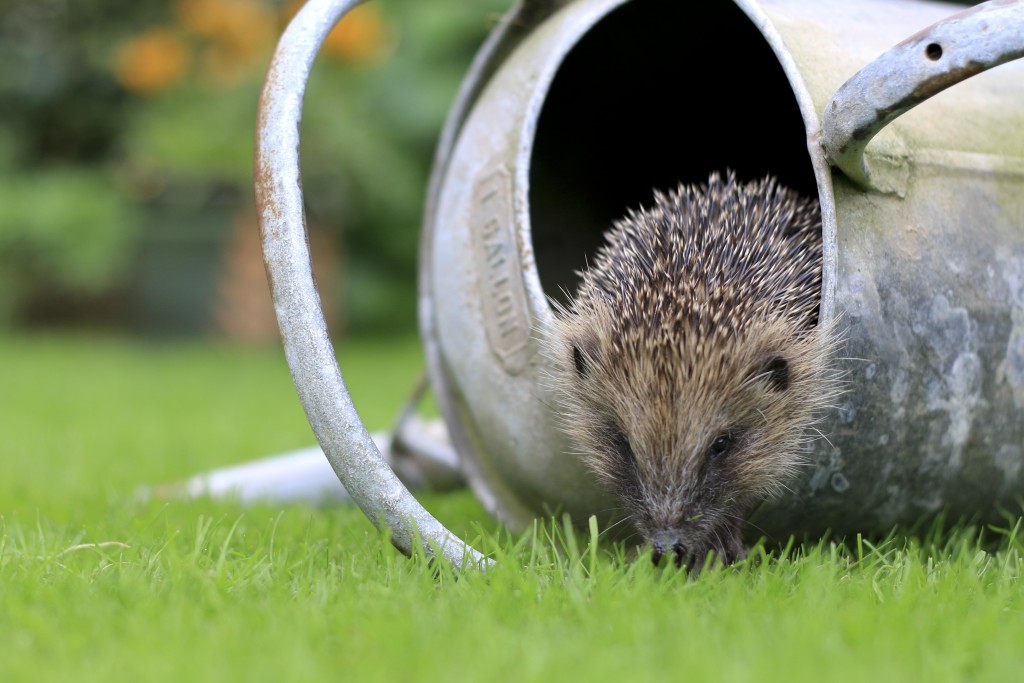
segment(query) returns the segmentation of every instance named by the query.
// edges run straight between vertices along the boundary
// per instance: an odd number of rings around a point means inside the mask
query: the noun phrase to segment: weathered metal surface
[[[865,190],[835,170],[827,187],[819,181],[820,200],[835,207],[835,270],[824,278],[823,299],[832,296],[847,340],[840,361],[849,387],[824,429],[829,441],[820,441],[812,456],[815,463],[787,496],[767,503],[754,523],[781,536],[795,531],[883,532],[897,524],[909,525],[941,514],[999,522],[1002,508],[1018,510],[1024,490],[1024,423],[1022,419],[1019,326],[1024,314],[1020,290],[1024,227],[1024,64],[1016,61],[966,80],[888,124],[865,151],[878,191]],[[794,10],[794,3],[764,2],[764,12],[785,29],[785,45],[803,84],[817,111],[827,111],[830,93],[864,65],[851,64],[843,40],[859,54],[882,54],[917,27],[932,25],[960,8],[938,3],[859,2],[855,4],[823,3]],[[1019,13],[1014,23],[1004,23],[1001,42],[1024,35]],[[829,162],[809,126],[812,154],[818,164]],[[830,57],[822,48],[829,43],[844,46]],[[826,224],[826,251],[831,232]]]
[[[873,61],[843,85],[826,105],[823,117],[823,142],[828,158],[851,179],[864,187],[884,191],[891,189],[873,181],[864,151],[871,139],[884,127],[907,111],[949,87],[985,70],[1024,56],[1024,5],[1016,0],[994,0],[950,16],[906,39]]]
[[[485,566],[486,560],[443,527],[412,496],[384,460],[355,409],[336,360],[312,276],[299,173],[299,125],[305,88],[314,59],[329,30],[360,0],[312,0],[301,9],[283,34],[266,76],[258,113],[255,161],[255,184],[264,255],[287,360],[305,413],[330,464],[352,498],[375,524],[388,526],[393,544],[408,555],[420,543],[427,554],[438,553],[456,566]]]

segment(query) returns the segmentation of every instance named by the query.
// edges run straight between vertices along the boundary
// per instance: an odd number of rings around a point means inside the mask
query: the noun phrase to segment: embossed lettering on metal
[[[511,201],[511,180],[505,168],[498,168],[481,178],[474,189],[471,226],[487,336],[490,347],[508,374],[519,374],[527,365],[530,323],[527,311],[521,264],[516,246]]]

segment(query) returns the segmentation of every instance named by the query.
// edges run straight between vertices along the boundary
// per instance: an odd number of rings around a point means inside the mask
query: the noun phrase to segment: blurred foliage
[[[129,287],[132,261],[161,207],[181,200],[199,206],[212,197],[229,197],[239,211],[252,209],[252,145],[257,97],[275,40],[302,3],[266,0],[135,0],[8,0],[0,6],[0,280],[0,320],[14,320],[38,290],[96,296]],[[331,34],[315,66],[306,97],[303,124],[303,179],[311,228],[335,233],[343,247],[343,304],[348,329],[409,327],[414,325],[416,252],[421,210],[434,145],[448,107],[476,49],[511,0],[430,0],[380,0],[356,8]]]
[[[73,168],[64,168],[43,173],[31,172],[3,177],[0,186],[0,320],[9,320],[14,316],[16,303],[33,298],[40,290],[74,292],[77,300],[100,294],[124,271],[129,259],[129,246],[134,236],[131,208],[102,174]]]

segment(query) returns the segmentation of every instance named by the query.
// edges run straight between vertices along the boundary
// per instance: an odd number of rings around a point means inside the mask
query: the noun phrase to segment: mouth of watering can
[[[653,191],[706,182],[711,171],[734,170],[742,181],[771,175],[806,197],[818,198],[820,178],[829,189],[827,167],[820,155],[812,161],[808,136],[818,123],[798,75],[788,74],[776,52],[785,46],[770,43],[751,19],[758,7],[709,2],[697,20],[683,4],[664,0],[578,0],[539,20],[506,54],[480,91],[456,104],[457,137],[440,150],[425,223],[421,261],[421,327],[436,395],[471,486],[486,508],[512,528],[522,528],[538,515],[561,510],[578,519],[617,507],[573,452],[553,413],[549,363],[539,348],[554,318],[549,301],[565,302],[577,288],[578,277],[614,220],[651,201]],[[725,49],[740,57],[739,71],[715,61]]]
[[[578,273],[593,257],[607,229],[631,209],[650,204],[653,190],[667,191],[681,184],[703,184],[711,171],[733,170],[741,180],[756,180],[769,174],[804,197],[818,197],[818,188],[808,148],[807,130],[790,81],[768,42],[747,15],[734,3],[706,3],[696,18],[692,6],[669,0],[634,0],[618,6],[582,36],[565,57],[545,94],[528,162],[528,230],[543,294],[563,304],[578,284]]]

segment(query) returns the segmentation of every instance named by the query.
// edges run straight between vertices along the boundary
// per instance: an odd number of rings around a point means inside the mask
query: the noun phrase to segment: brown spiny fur
[[[801,198],[769,178],[745,185],[730,175],[713,174],[705,187],[682,187],[668,194],[655,193],[654,207],[632,212],[613,226],[569,306],[558,308],[549,351],[556,359],[563,425],[591,468],[614,490],[637,530],[652,546],[655,560],[670,552],[678,565],[699,566],[711,550],[723,561],[731,562],[745,553],[740,538],[743,521],[755,505],[784,486],[801,464],[810,426],[833,392],[828,360],[833,338],[830,328],[818,326],[822,254],[818,202]]]

